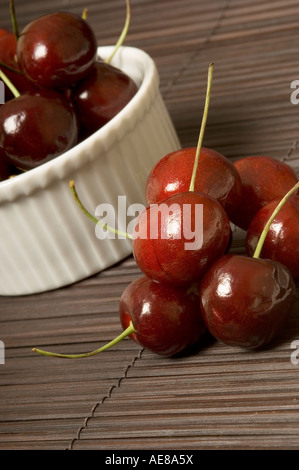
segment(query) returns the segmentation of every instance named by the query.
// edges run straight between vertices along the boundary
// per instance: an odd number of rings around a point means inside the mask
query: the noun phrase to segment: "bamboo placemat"
[[[201,350],[183,358],[165,359],[143,350],[130,340],[126,340],[99,356],[78,361],[66,361],[38,356],[31,351],[32,345],[64,352],[79,352],[93,349],[110,340],[119,333],[118,302],[123,289],[141,273],[131,257],[111,268],[72,286],[55,291],[26,297],[0,297],[0,338],[5,344],[5,364],[0,366],[0,449],[299,449],[299,365],[291,363],[292,341],[299,340],[299,296],[297,287],[297,302],[289,324],[273,347],[257,353],[243,351],[222,345],[209,339]],[[299,78],[298,61],[299,39],[299,5],[297,1],[235,0],[163,0],[157,1],[131,0],[132,20],[126,44],[143,49],[153,57],[159,70],[161,90],[183,146],[196,145],[204,99],[208,64],[214,60],[215,67],[211,103],[204,145],[218,150],[233,160],[248,155],[263,154],[287,161],[299,172],[299,132],[298,107],[290,103],[291,82]],[[124,0],[104,1],[88,0],[89,19],[96,32],[100,46],[114,43],[124,23]],[[40,14],[55,10],[82,11],[82,0],[36,2],[15,0],[20,27]],[[7,2],[2,2],[0,7],[1,27],[10,27],[10,21]],[[243,251],[242,238],[236,235],[234,250]]]

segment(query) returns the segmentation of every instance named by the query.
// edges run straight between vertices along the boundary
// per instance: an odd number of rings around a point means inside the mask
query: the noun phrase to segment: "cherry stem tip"
[[[200,153],[207,121],[209,107],[211,91],[214,66],[213,61],[209,66],[208,73],[207,88],[203,115],[198,141],[195,158],[191,180],[189,188],[189,191],[194,191],[196,175]]]
[[[131,334],[136,332],[133,326],[132,322],[130,322],[129,326],[118,336],[108,343],[100,348],[97,349],[90,352],[79,354],[64,354],[56,353],[44,350],[37,348],[33,348],[32,351],[40,354],[41,355],[59,358],[66,359],[77,359],[84,358],[96,355],[110,348],[118,343]]]
[[[127,35],[129,29],[131,16],[130,7],[130,1],[126,0],[126,19],[124,27],[115,46],[111,55],[107,58],[105,62],[109,64],[116,53],[117,51],[123,43]]]

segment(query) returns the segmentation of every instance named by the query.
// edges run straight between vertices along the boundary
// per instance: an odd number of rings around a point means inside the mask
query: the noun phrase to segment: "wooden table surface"
[[[106,343],[120,332],[118,302],[123,289],[140,274],[133,258],[129,257],[107,270],[74,285],[49,292],[23,297],[0,297],[0,339],[5,343],[5,364],[0,364],[0,449],[22,449],[26,450],[151,449],[171,450],[190,449],[299,449],[299,364],[291,360],[291,354],[298,359],[292,343],[299,338],[299,297],[289,323],[275,344],[263,351],[247,352],[209,340],[200,351],[183,358],[165,359],[144,350],[128,339],[101,355],[77,361],[69,361],[43,357],[32,352],[33,345],[65,352],[90,350]],[[211,103],[204,144],[217,150],[233,160],[255,154],[263,154],[287,161],[298,171],[299,165],[299,107],[291,103],[291,82],[299,78],[299,2],[292,0],[131,0],[131,25],[125,44],[143,49],[151,55],[158,67],[161,91],[183,147],[196,145],[203,107],[208,64],[214,60],[215,66]],[[55,0],[39,2],[27,0],[15,0],[20,27],[38,15],[55,10],[66,10],[81,14],[83,6],[88,8],[89,20],[95,30],[99,45],[114,44],[124,23],[125,0]],[[10,27],[8,0],[0,5],[1,27]],[[234,240],[233,250],[243,251],[242,242]]]

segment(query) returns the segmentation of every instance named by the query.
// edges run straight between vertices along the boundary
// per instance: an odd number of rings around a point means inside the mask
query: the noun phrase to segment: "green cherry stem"
[[[79,354],[65,354],[55,353],[36,348],[32,348],[33,351],[45,356],[47,356],[68,359],[77,359],[84,358],[96,355],[112,347],[118,343],[131,334],[136,332],[131,321],[128,328],[121,333],[121,334],[111,341],[105,345],[100,348],[90,352]]]
[[[0,77],[10,90],[12,93],[16,98],[20,96],[20,94],[19,92],[13,84],[2,70],[1,68],[0,71]]]
[[[69,183],[70,188],[74,198],[81,211],[93,222],[96,224],[98,224],[107,230],[120,236],[124,238],[132,239],[132,235],[129,234],[125,232],[120,231],[107,225],[102,223],[91,214],[85,207],[82,203],[80,199],[76,190],[74,181],[72,179]]]
[[[0,61],[0,66],[4,68],[5,69],[10,70],[10,71],[20,75],[22,75],[22,74],[21,70],[17,69],[16,69],[13,67],[7,64],[5,64],[1,59]]]
[[[270,227],[272,223],[276,216],[290,196],[294,194],[299,188],[299,182],[297,182],[293,187],[281,200],[278,204],[270,217],[267,222],[261,234],[254,253],[252,258],[259,258],[260,255],[262,250],[263,245],[268,233]]]
[[[19,31],[16,16],[14,0],[10,0],[10,10],[12,25],[15,36],[18,41],[19,35]]]
[[[208,71],[208,77],[206,95],[204,110],[203,115],[197,147],[195,158],[192,175],[190,184],[189,191],[194,191],[195,182],[198,164],[200,152],[202,145],[202,143],[206,126],[210,100],[211,90],[213,74],[214,67],[214,63],[210,63]]]
[[[109,64],[116,53],[117,51],[123,43],[127,35],[129,29],[131,16],[130,7],[130,1],[126,0],[126,19],[124,27],[120,36],[117,42],[111,55],[107,58],[105,62]]]

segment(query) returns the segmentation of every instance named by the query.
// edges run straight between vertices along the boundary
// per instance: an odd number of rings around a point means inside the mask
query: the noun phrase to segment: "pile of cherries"
[[[14,10],[12,6],[12,20],[14,32],[0,29],[0,78],[6,82],[5,103],[0,106],[0,181],[16,173],[16,169],[26,171],[36,167],[62,154],[106,124],[130,101],[137,91],[137,85],[127,74],[110,64],[111,58],[104,60],[98,56],[96,36],[87,21],[85,13],[81,16],[66,12],[49,13],[30,22],[19,34]],[[130,12],[128,7],[127,12],[127,24]]]
[[[234,163],[223,155],[211,149],[201,147],[207,118],[214,64],[210,64],[204,113],[197,147],[178,150],[165,156],[157,163],[149,174],[146,186],[147,207],[138,216],[134,231],[131,235],[135,260],[143,274],[125,289],[120,300],[120,320],[124,331],[119,337],[97,350],[85,354],[66,355],[35,349],[39,353],[56,357],[77,358],[95,355],[128,336],[142,346],[160,355],[173,356],[201,346],[207,334],[228,345],[249,349],[259,349],[273,341],[281,331],[291,315],[295,299],[295,281],[299,280],[299,184],[297,176],[289,165],[266,156],[245,157]],[[242,255],[229,253],[232,237],[231,222],[247,231],[246,242],[247,253]],[[97,222],[82,205],[72,182],[71,187],[78,205]],[[202,208],[202,218],[198,217],[198,208]],[[202,235],[200,243],[197,236],[200,231]]]

